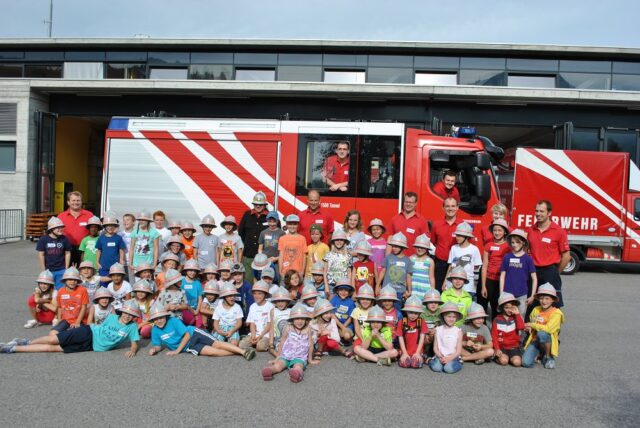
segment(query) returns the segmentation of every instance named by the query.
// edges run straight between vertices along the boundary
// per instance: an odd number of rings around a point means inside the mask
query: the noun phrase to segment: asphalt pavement
[[[640,418],[640,268],[595,267],[564,278],[566,324],[562,328],[560,353],[555,370],[545,370],[539,365],[532,369],[467,364],[455,375],[435,374],[427,368],[416,370],[354,362],[341,357],[324,357],[320,365],[307,369],[303,383],[292,384],[283,373],[270,382],[263,382],[259,371],[269,358],[263,353],[248,363],[241,357],[148,356],[146,343],[134,359],[126,359],[124,355],[128,346],[106,353],[0,355],[2,421],[4,426],[112,426],[126,424],[137,426],[308,426],[474,426],[550,426],[567,427],[638,426]],[[33,288],[38,269],[34,243],[27,241],[0,245],[0,342],[18,336],[33,338],[49,333],[46,326],[25,330],[22,325],[29,319],[26,300]]]

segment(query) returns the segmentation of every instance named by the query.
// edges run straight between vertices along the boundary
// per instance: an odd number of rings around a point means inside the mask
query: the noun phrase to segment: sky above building
[[[503,43],[630,47],[640,47],[640,26],[636,23],[640,12],[640,2],[613,0],[542,0],[532,1],[510,0],[463,0],[443,1],[421,0],[251,0],[214,1],[205,0],[54,0],[52,36],[60,38],[87,37],[120,37],[183,38],[317,39]],[[49,0],[0,0],[0,38],[48,37]]]

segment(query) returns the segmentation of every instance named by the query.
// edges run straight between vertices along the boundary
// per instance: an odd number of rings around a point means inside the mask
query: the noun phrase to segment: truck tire
[[[579,270],[581,261],[579,255],[576,251],[572,250],[570,252],[570,259],[567,265],[564,269],[562,273],[564,275],[573,275]]]

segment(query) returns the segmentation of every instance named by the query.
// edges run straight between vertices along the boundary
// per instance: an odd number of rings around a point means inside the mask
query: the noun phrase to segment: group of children
[[[457,373],[466,361],[481,364],[492,359],[502,365],[532,367],[539,358],[545,368],[554,368],[558,350],[558,335],[565,316],[553,304],[558,298],[551,284],[536,285],[533,265],[528,259],[526,233],[517,230],[510,232],[505,220],[495,219],[490,228],[494,240],[485,247],[484,262],[473,242],[473,230],[466,222],[457,226],[443,293],[438,292],[434,278],[434,264],[428,252],[432,244],[425,234],[415,239],[413,256],[406,256],[407,240],[401,232],[384,240],[385,225],[375,218],[367,228],[372,238],[358,242],[350,253],[346,234],[338,229],[324,245],[321,227],[312,227],[310,246],[298,232],[299,218],[293,214],[286,218],[287,234],[278,227],[278,217],[270,214],[267,227],[260,237],[259,252],[251,265],[256,281],[250,285],[238,256],[243,246],[239,237],[210,238],[214,219],[207,215],[201,223],[204,233],[193,239],[193,225],[186,225],[193,252],[186,251],[185,234],[170,236],[164,243],[166,250],[156,259],[155,238],[144,241],[151,257],[139,260],[129,253],[129,267],[133,269],[133,287],[123,264],[126,250],[118,243],[115,219],[92,219],[90,233],[105,229],[96,240],[96,262],[85,259],[78,269],[71,267],[61,273],[43,269],[28,303],[33,318],[24,327],[53,324],[50,335],[31,341],[17,338],[0,346],[0,352],[68,352],[110,350],[128,338],[132,344],[128,356],[135,355],[139,338],[151,338],[150,356],[166,348],[171,355],[183,352],[206,356],[243,355],[248,361],[258,352],[270,352],[274,358],[261,372],[266,381],[287,368],[292,382],[300,382],[308,364],[317,364],[324,355],[343,355],[353,360],[389,366],[395,359],[402,368],[419,368],[426,364],[435,372]],[[478,302],[473,280],[483,267],[482,296],[498,292],[495,303],[490,298],[491,318]],[[54,218],[49,222],[48,240],[61,239],[63,227]],[[204,248],[203,234],[208,250],[213,250],[212,261],[201,268],[198,250]],[[235,220],[228,217],[223,223],[227,235],[234,236]],[[139,219],[140,229],[146,234],[150,222],[143,212]],[[537,301],[526,324],[522,315]]]

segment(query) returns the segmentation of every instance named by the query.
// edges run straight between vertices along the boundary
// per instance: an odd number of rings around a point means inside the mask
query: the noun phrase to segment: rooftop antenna
[[[48,25],[48,37],[50,38],[52,37],[52,33],[53,13],[53,0],[50,0],[49,16],[48,20],[45,20],[42,22]]]

